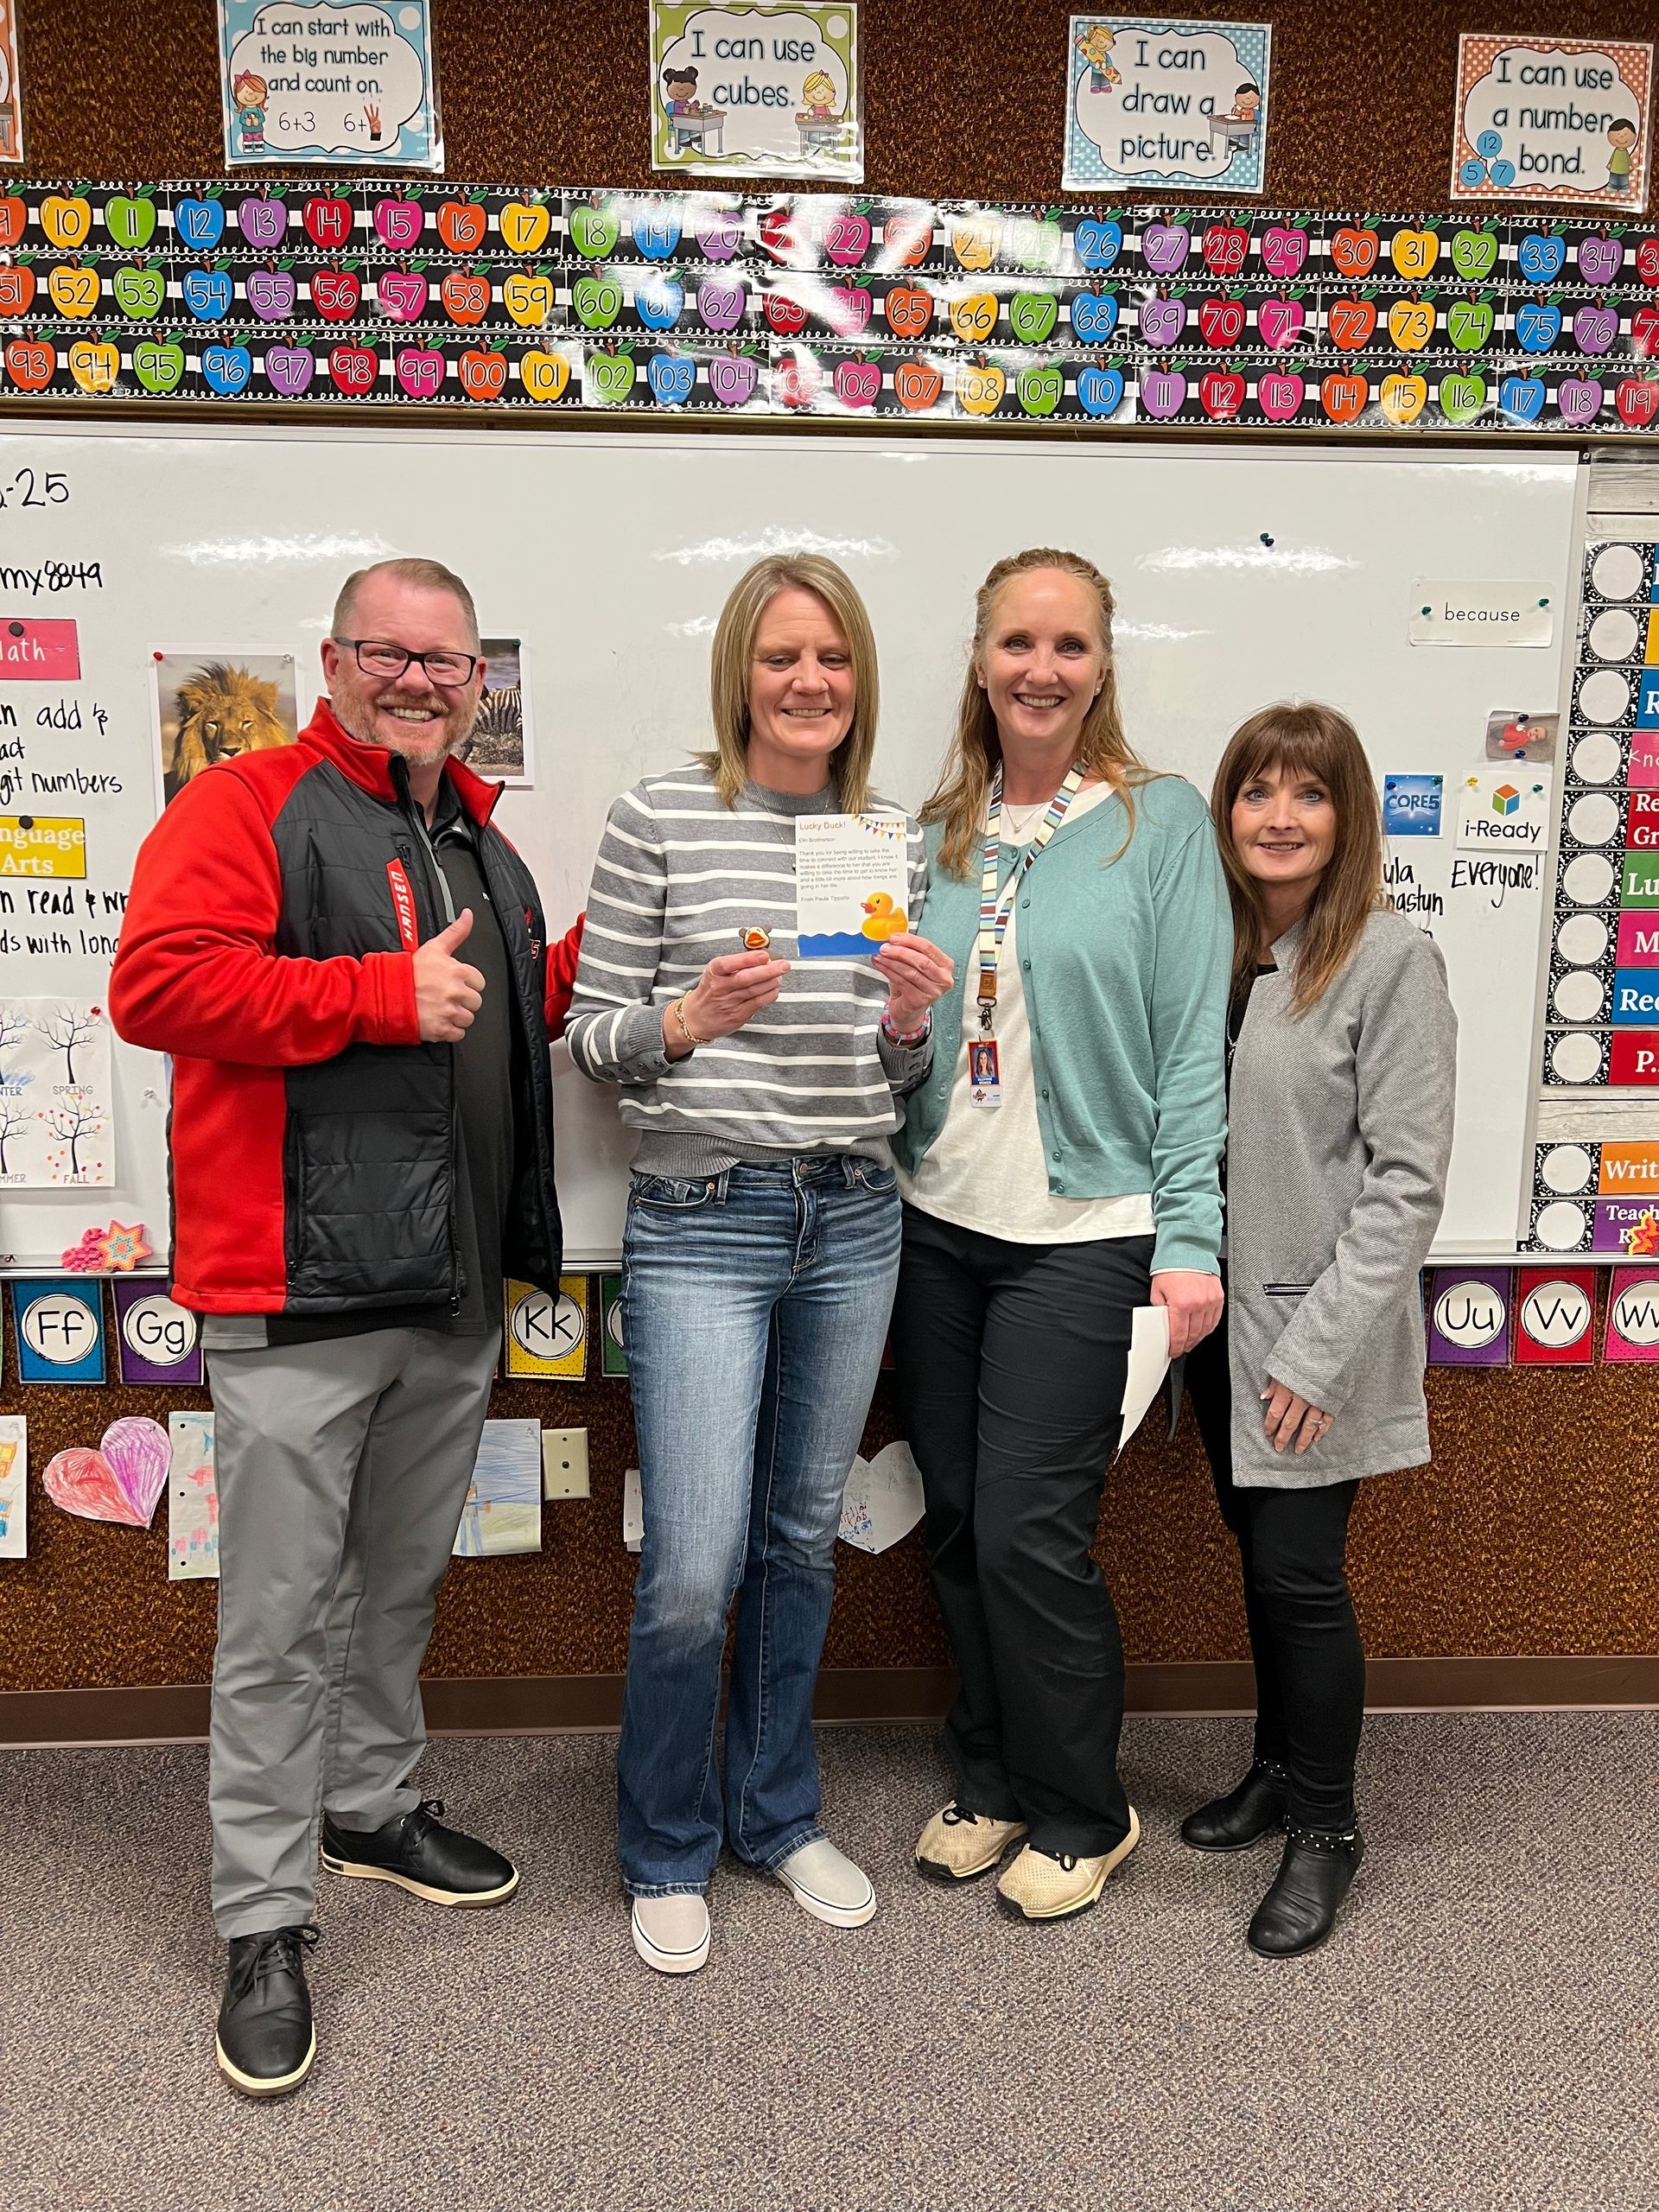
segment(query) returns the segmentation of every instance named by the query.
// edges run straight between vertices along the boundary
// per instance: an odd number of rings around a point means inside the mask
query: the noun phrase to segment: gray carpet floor
[[[944,1896],[909,1872],[914,1832],[949,1789],[929,1732],[904,1727],[824,1732],[826,1822],[875,1875],[883,1909],[863,1931],[835,1931],[805,1918],[774,1883],[726,1864],[712,1891],[716,1948],[702,1974],[665,1983],[633,1958],[612,1860],[612,1741],[603,1738],[438,1742],[418,1779],[524,1866],[520,1897],[499,1913],[445,1915],[378,1884],[328,1883],[314,1972],[321,2049],[312,2082],[289,2101],[251,2106],[219,2083],[211,2060],[220,1955],[206,1918],[205,1754],[194,1748],[0,1753],[0,2204],[6,2212],[533,2212],[568,2206],[634,2212],[1654,2212],[1659,2206],[1659,1880],[1655,1872],[1659,1714],[1377,1717],[1368,1726],[1361,1784],[1370,1855],[1335,1939],[1303,1962],[1268,1963],[1246,1950],[1243,1928],[1275,1863],[1270,1847],[1231,1859],[1201,1859],[1179,1846],[1178,1817],[1241,1765],[1243,1723],[1139,1721],[1126,1731],[1125,1770],[1145,1840],[1096,1910],[1061,1928],[1027,1929],[996,1912],[988,1885]]]

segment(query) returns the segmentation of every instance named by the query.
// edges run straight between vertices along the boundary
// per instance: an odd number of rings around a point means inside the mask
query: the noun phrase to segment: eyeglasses
[[[418,663],[429,681],[439,688],[458,688],[468,683],[480,664],[480,656],[450,650],[416,652],[386,641],[334,638],[337,645],[352,648],[360,671],[385,679],[399,678],[412,663]]]

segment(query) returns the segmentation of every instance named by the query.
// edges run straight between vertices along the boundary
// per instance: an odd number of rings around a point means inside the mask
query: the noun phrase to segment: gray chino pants
[[[373,1829],[416,1806],[419,1796],[406,1783],[426,1742],[417,1676],[433,1622],[435,1592],[448,1561],[474,1470],[499,1338],[449,1337],[421,1329],[388,1329],[304,1346],[207,1353],[213,1402],[220,1547],[219,1632],[211,1715],[209,1802],[213,1834],[212,1898],[215,1926],[225,1939],[311,1921],[315,1905],[321,1811],[353,1828]]]

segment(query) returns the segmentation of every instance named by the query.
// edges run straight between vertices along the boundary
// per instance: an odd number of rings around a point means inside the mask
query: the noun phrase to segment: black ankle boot
[[[264,2097],[284,2094],[299,2086],[310,2069],[316,2047],[312,2011],[304,1974],[304,1953],[319,1941],[315,1926],[291,1926],[230,1940],[226,1983],[217,2026],[216,2055],[220,2071],[245,2094]]]
[[[1289,1779],[1286,1769],[1276,1762],[1256,1760],[1242,1781],[1231,1790],[1198,1808],[1181,1822],[1180,1837],[1191,1848],[1209,1853],[1229,1853],[1245,1849],[1268,1834],[1283,1829]]]
[[[1278,1873],[1249,1924],[1247,1941],[1254,1950],[1274,1958],[1298,1956],[1317,1948],[1330,1935],[1340,1904],[1351,1887],[1363,1855],[1363,1840],[1357,1828],[1342,1834],[1291,1826],[1287,1828],[1284,1853]]]

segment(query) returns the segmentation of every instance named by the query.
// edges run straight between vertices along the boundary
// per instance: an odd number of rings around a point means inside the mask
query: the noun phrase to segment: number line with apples
[[[137,188],[19,184],[0,198],[0,404],[59,398],[671,410],[973,420],[1619,435],[1659,423],[1659,232],[1588,220],[1354,215],[1265,210],[1008,207],[810,194],[775,195],[463,186],[361,179],[318,188],[213,181]]]

